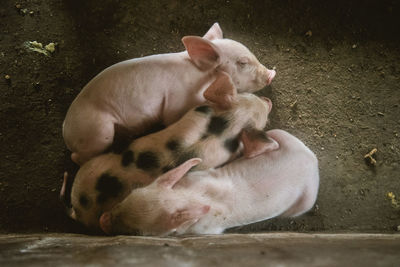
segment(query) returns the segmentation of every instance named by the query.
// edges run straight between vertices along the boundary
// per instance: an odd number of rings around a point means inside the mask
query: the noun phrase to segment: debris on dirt
[[[392,192],[388,192],[386,196],[391,200],[392,207],[396,208],[400,208],[400,205],[396,199],[396,197],[394,193]]]
[[[24,16],[25,15],[28,13],[28,9],[27,8],[23,8],[21,4],[16,4],[15,6],[17,10],[20,14]]]
[[[378,148],[373,148],[370,152],[365,155],[364,154],[364,159],[367,160],[368,163],[372,165],[376,165],[377,162],[375,158],[373,157],[378,150],[376,149]]]
[[[297,107],[297,100],[296,100],[288,106],[291,107],[289,108],[293,109]]]
[[[10,85],[11,85],[11,76],[7,74],[4,76],[4,80],[5,79],[7,84]]]
[[[397,231],[400,231],[400,225],[397,226]]]
[[[380,116],[384,116],[385,114],[381,112],[377,112],[378,115]]]
[[[43,44],[39,42],[35,41],[28,41],[24,43],[25,48],[29,50],[43,54],[47,56],[50,56],[55,50],[55,48],[56,44],[52,42],[43,47]]]
[[[353,49],[357,48],[357,46],[358,45],[354,44],[352,46]]]
[[[36,90],[40,90],[42,86],[41,85],[40,81],[33,83],[33,85]]]
[[[51,53],[53,53],[55,50],[55,43],[52,42],[48,44],[45,46],[45,49]]]
[[[309,30],[304,34],[308,37],[312,37],[312,32],[313,31]]]

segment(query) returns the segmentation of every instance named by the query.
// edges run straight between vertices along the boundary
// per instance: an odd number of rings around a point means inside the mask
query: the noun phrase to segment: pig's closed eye
[[[247,62],[242,62],[238,61],[237,63],[240,68],[245,68],[247,66]]]
[[[242,58],[240,59],[236,62],[239,67],[244,68],[248,65],[248,61],[249,62],[247,58]]]

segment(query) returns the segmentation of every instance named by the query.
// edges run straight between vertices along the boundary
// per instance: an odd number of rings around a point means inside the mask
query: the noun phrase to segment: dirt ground
[[[123,60],[153,54],[180,51],[184,49],[180,40],[185,35],[203,35],[214,22],[219,21],[226,37],[242,42],[269,68],[276,68],[277,76],[271,85],[260,92],[272,99],[274,105],[270,127],[285,129],[303,140],[316,154],[319,160],[321,184],[317,202],[313,211],[294,219],[276,219],[230,230],[233,232],[286,231],[352,231],[395,232],[400,224],[400,71],[399,28],[400,6],[397,1],[307,1],[303,0],[263,1],[259,0],[239,1],[228,0],[182,1],[138,1],[24,0],[18,1],[4,0],[0,8],[0,232],[88,232],[65,216],[58,198],[63,171],[77,169],[71,162],[61,134],[61,126],[68,107],[84,85],[104,68]],[[55,43],[55,51],[46,55],[28,50],[25,45],[27,41],[36,41],[44,44]],[[363,155],[377,147],[375,166],[367,163]]]

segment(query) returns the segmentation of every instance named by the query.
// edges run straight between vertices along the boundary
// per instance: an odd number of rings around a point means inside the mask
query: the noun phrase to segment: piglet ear
[[[220,52],[218,48],[214,44],[208,40],[197,36],[186,36],[181,39],[191,59],[198,68],[202,70],[215,69],[220,63]]]
[[[66,193],[68,178],[68,173],[66,172],[64,172],[62,188],[61,188],[59,197],[62,203],[66,206],[68,206],[69,202],[68,204],[66,197]]]
[[[181,232],[183,233],[185,230],[193,224],[197,222],[202,216],[208,213],[210,209],[210,205],[196,204],[190,203],[186,208],[180,209],[176,211],[172,214],[171,215],[169,219],[169,228],[172,229],[176,229],[178,233]]]
[[[225,72],[220,71],[216,79],[205,91],[203,95],[207,100],[218,105],[221,109],[228,109],[232,107],[232,105],[236,100],[237,91],[235,86],[232,81],[231,77]]]
[[[99,220],[100,227],[103,231],[105,233],[109,235],[112,233],[112,216],[110,211],[107,211],[102,214]]]
[[[244,156],[247,158],[252,158],[264,153],[279,149],[279,144],[274,140],[267,135],[264,131],[253,129],[246,129],[241,134],[241,141],[243,142],[244,150]]]
[[[202,162],[202,159],[198,158],[193,158],[189,160],[188,160],[177,167],[173,169],[170,170],[159,177],[156,181],[158,185],[168,188],[172,188],[193,166],[195,166],[201,162]]]
[[[60,196],[59,196],[61,201],[64,205],[66,210],[65,210],[68,216],[75,220],[76,220],[76,216],[75,211],[71,206],[70,191],[68,191],[68,184],[70,181],[68,178],[68,173],[66,172],[64,172],[63,183],[62,187],[60,191]]]
[[[213,25],[203,37],[203,38],[207,39],[211,41],[217,39],[222,39],[223,37],[223,33],[218,23],[217,22],[213,24]]]

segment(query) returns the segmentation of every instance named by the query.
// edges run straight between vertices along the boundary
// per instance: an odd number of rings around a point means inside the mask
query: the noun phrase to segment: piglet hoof
[[[111,214],[110,212],[107,212],[103,213],[99,220],[99,222],[100,226],[103,231],[104,232],[109,235],[111,234],[111,230],[112,226],[111,221]]]

